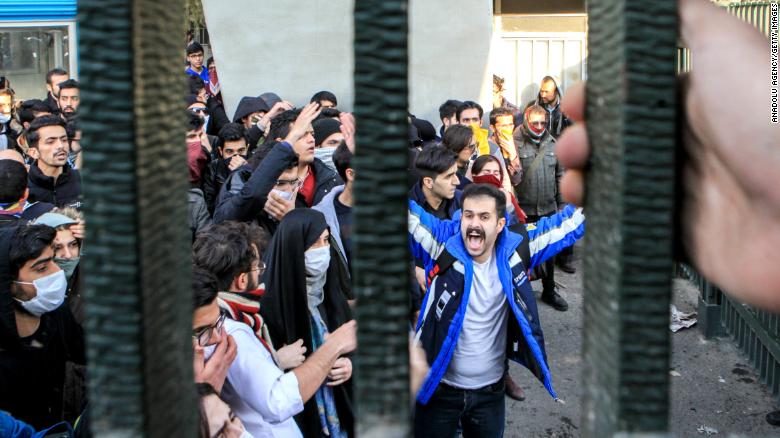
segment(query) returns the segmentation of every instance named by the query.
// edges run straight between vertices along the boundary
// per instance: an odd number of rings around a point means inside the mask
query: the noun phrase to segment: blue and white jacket
[[[410,200],[408,226],[412,255],[423,258],[429,283],[416,329],[416,338],[420,340],[431,368],[417,396],[418,403],[426,404],[433,395],[448,367],[460,335],[472,286],[473,262],[464,245],[460,232],[460,210],[449,220],[437,219]],[[545,217],[533,224],[505,227],[496,240],[495,250],[500,281],[512,314],[507,326],[507,357],[529,369],[544,385],[553,398],[558,399],[551,384],[551,375],[547,364],[543,336],[534,295],[528,276],[528,272],[565,248],[572,245],[584,235],[584,216],[581,210],[569,205],[556,215]]]

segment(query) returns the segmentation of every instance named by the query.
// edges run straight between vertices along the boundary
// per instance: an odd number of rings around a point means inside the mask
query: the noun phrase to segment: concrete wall
[[[340,109],[353,110],[353,0],[299,0],[295,1],[263,0],[202,0],[207,24],[228,114],[231,118],[236,104],[245,95],[256,96],[267,91],[274,91],[297,106],[307,103],[314,92],[326,89],[337,94]],[[492,74],[489,68],[492,28],[492,0],[462,1],[455,8],[450,0],[410,0],[410,112],[438,124],[438,106],[448,98],[479,100],[488,111],[490,107]]]

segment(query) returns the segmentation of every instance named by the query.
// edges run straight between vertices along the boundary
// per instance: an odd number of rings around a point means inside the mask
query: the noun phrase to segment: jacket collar
[[[64,164],[62,172],[56,179],[47,175],[43,174],[37,164],[37,160],[30,166],[29,175],[29,179],[35,184],[42,187],[51,189],[53,187],[62,185],[68,181],[71,170],[69,164]]]
[[[327,184],[337,176],[337,174],[321,160],[315,157],[315,158],[311,165],[310,165],[315,178],[315,184],[316,190],[319,190],[322,186]]]

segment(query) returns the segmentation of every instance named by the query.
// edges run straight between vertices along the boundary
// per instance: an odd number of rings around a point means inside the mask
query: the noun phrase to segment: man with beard
[[[547,114],[547,131],[557,140],[565,128],[573,124],[560,109],[561,97],[560,88],[556,79],[552,76],[545,76],[540,83],[540,90],[535,100],[530,102],[525,108],[535,105],[540,106],[546,110]]]
[[[216,149],[218,157],[210,162],[204,170],[204,174],[202,178],[202,185],[205,201],[210,214],[213,215],[216,201],[222,186],[230,174],[232,172],[247,163],[248,153],[248,149],[245,137],[245,129],[240,123],[227,123],[220,131],[218,145]]]
[[[529,223],[537,222],[541,218],[555,214],[564,205],[559,188],[559,183],[564,170],[558,162],[555,152],[555,140],[547,130],[546,110],[538,105],[534,105],[525,110],[523,127],[517,131],[514,137],[522,167],[522,181],[516,188],[517,199],[520,207],[526,214]],[[541,278],[543,287],[542,301],[561,311],[568,310],[568,303],[556,292],[554,276],[554,261],[551,257],[544,266],[544,272],[537,272]]]
[[[52,113],[58,113],[60,108],[58,101],[60,89],[59,84],[70,79],[68,72],[66,70],[59,68],[54,68],[47,73],[46,78],[47,95],[44,101]]]
[[[416,329],[416,338],[420,340],[431,368],[417,396],[414,430],[417,437],[453,437],[459,425],[465,437],[502,437],[505,419],[504,380],[507,358],[525,366],[541,381],[552,396],[557,399],[552,385],[536,303],[528,276],[529,271],[565,247],[571,245],[584,234],[584,215],[570,206],[553,217],[541,219],[535,226],[517,225],[509,229],[506,222],[506,197],[500,189],[488,184],[471,184],[463,191],[462,208],[452,220],[439,220],[415,203],[410,201],[408,229],[413,252],[424,260],[429,283]]]
[[[80,95],[79,84],[75,79],[70,79],[59,84],[59,90],[58,103],[62,114],[65,119],[70,119],[77,114],[80,103]]]
[[[32,121],[26,135],[29,148],[27,154],[35,160],[29,169],[29,177],[28,184],[30,201],[48,202],[58,207],[70,207],[79,208],[81,204],[81,183],[79,171],[67,164],[69,145],[65,123],[59,116],[42,116]]]
[[[73,422],[75,418],[63,418],[63,385],[65,381],[65,362],[70,361],[80,364],[85,364],[85,349],[82,329],[75,321],[68,306],[64,303],[67,284],[66,275],[56,264],[52,246],[56,233],[53,228],[43,225],[25,225],[17,227],[2,228],[0,234],[0,408],[37,429],[48,427],[64,419]]]

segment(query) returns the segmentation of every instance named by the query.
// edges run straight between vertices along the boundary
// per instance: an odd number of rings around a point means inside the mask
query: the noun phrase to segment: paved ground
[[[672,334],[671,421],[672,432],[674,437],[687,437],[706,436],[696,431],[701,425],[716,429],[720,433],[711,436],[727,436],[733,433],[741,433],[753,437],[780,436],[780,428],[774,428],[766,423],[764,416],[776,406],[772,396],[760,382],[745,358],[728,338],[704,340],[696,326]],[[534,377],[525,369],[515,364],[511,365],[510,373],[526,392],[526,401],[517,402],[507,398],[506,437],[580,437],[580,405],[582,301],[582,269],[578,260],[576,273],[571,275],[556,271],[556,280],[565,287],[562,291],[569,304],[568,312],[558,312],[546,305],[540,303],[540,318],[543,324],[548,355],[556,390],[566,404],[556,404]],[[675,280],[675,303],[680,310],[686,312],[695,310],[697,290],[685,281]],[[541,282],[534,282],[534,289],[540,292]]]

